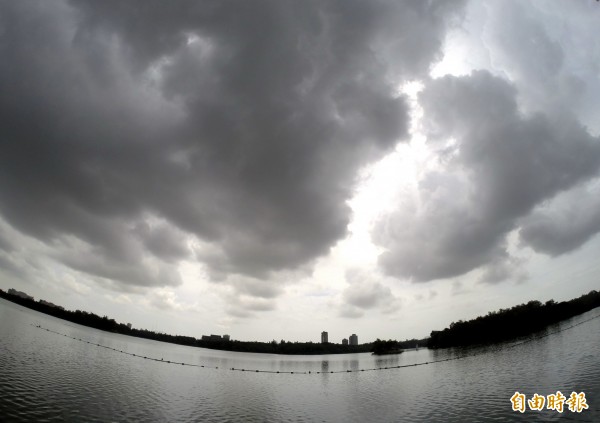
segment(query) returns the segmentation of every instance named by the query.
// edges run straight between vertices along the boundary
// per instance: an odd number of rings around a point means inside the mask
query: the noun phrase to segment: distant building
[[[16,289],[10,288],[7,293],[25,299],[34,300],[34,298],[23,292],[15,290]]]
[[[128,330],[129,328],[131,331],[132,327],[132,324],[131,323],[127,323]]]
[[[212,334],[210,336],[204,335],[201,338],[202,341],[216,342],[226,340],[224,341],[228,341],[230,340],[230,336],[228,335],[222,335],[224,336]]]
[[[358,345],[358,339],[356,334],[352,334],[349,338],[349,345]]]
[[[321,334],[321,343],[328,343],[328,332],[324,331]]]
[[[342,345],[347,346],[348,344],[348,339],[344,338],[342,341]]]

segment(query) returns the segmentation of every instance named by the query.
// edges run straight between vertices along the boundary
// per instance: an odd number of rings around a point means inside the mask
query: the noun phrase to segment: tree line
[[[432,331],[428,343],[428,348],[436,348],[459,347],[500,342],[513,339],[540,331],[550,325],[583,313],[600,306],[600,293],[594,290],[570,301],[558,302],[550,300],[543,304],[539,301],[531,301],[506,309],[501,309],[476,318],[471,320],[454,322],[447,328],[441,331]]]
[[[20,297],[0,290],[0,297],[29,308],[58,318],[89,327],[105,331],[175,344],[230,351],[281,354],[296,354],[300,355],[321,354],[336,354],[370,352],[372,343],[357,345],[345,345],[330,343],[297,342],[275,341],[268,342],[227,340],[204,340],[189,336],[174,335],[142,329],[130,328],[125,324],[117,322],[107,316],[99,316],[93,313],[79,310],[71,311],[51,306],[35,300]]]

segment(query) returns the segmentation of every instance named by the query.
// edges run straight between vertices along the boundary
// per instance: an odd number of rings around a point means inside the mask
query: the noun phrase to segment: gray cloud
[[[394,297],[389,287],[384,286],[380,283],[374,282],[376,283],[363,283],[353,284],[344,291],[343,297],[346,302],[351,305],[361,309],[371,309]]]
[[[229,295],[226,299],[227,304],[226,311],[229,315],[239,318],[247,318],[255,316],[256,312],[268,312],[276,309],[276,303],[274,299],[255,297],[237,293]]]
[[[154,255],[168,261],[174,261],[189,258],[191,253],[189,247],[185,244],[186,234],[179,230],[164,223],[160,223],[151,225],[146,222],[142,222],[135,227],[132,232],[138,235],[145,248]]]
[[[148,286],[177,285],[181,280],[171,266],[189,257],[186,235],[192,235],[213,247],[213,254],[197,256],[214,272],[267,278],[274,271],[296,268],[326,253],[345,233],[350,214],[346,201],[351,194],[357,169],[383,155],[408,134],[406,99],[395,95],[395,83],[423,73],[438,56],[449,18],[461,10],[463,2],[372,2],[352,1],[303,3],[280,1],[249,2],[77,1],[51,3],[26,1],[0,3],[0,83],[1,95],[0,213],[11,226],[48,244],[60,246],[54,257],[72,268],[125,284]],[[165,223],[161,227],[148,226],[151,219]]]
[[[381,267],[389,274],[421,281],[457,276],[487,264],[490,281],[504,275],[509,267],[504,262],[513,260],[507,252],[506,235],[517,226],[518,219],[527,216],[536,205],[596,175],[600,164],[600,143],[585,130],[572,116],[537,114],[524,116],[518,108],[515,90],[511,84],[480,70],[467,77],[445,77],[431,82],[418,99],[424,110],[424,126],[430,145],[444,157],[438,170],[428,172],[420,182],[418,199],[407,199],[405,206],[380,221],[375,232],[375,241],[388,249],[380,258]]]
[[[146,299],[147,303],[152,307],[165,311],[178,311],[186,309],[193,309],[193,306],[186,306],[178,302],[176,295],[171,292],[165,291],[155,291]]]
[[[516,283],[524,283],[528,278],[527,273],[523,270],[524,260],[511,256],[504,251],[497,256],[492,258],[484,267],[483,272],[480,278],[480,282],[494,284],[511,280]]]
[[[363,317],[365,314],[364,310],[361,309],[350,305],[345,303],[341,305],[339,312],[339,316],[342,317],[346,318],[355,319]]]
[[[597,5],[592,2],[573,2],[550,5],[539,2],[527,2],[509,0],[487,5],[488,17],[483,37],[496,70],[509,77],[519,89],[520,100],[525,107],[531,110],[545,109],[574,113],[587,125],[595,127],[596,133],[600,128],[596,125],[595,112],[598,106],[598,93],[600,86],[597,76],[600,51],[594,38],[588,36],[593,32],[600,14]],[[568,13],[569,19],[564,18]]]
[[[21,267],[15,264],[8,256],[0,254],[0,270],[11,276],[19,278],[28,278],[28,272]]]
[[[0,250],[9,253],[15,249],[13,248],[15,248],[13,244],[8,238],[0,226]]]
[[[400,305],[400,301],[392,292],[390,288],[378,281],[374,281],[367,272],[356,270],[350,270],[346,272],[346,279],[349,285],[342,293],[342,303],[340,309],[340,314],[342,317],[355,318],[363,316],[365,310],[380,309],[385,313],[391,313],[397,310]]]
[[[600,185],[598,179],[590,184],[581,186],[561,194],[546,204],[541,205],[522,221],[519,233],[522,242],[540,252],[553,256],[557,256],[577,249],[594,236],[600,232]]]
[[[285,283],[281,281],[277,284],[275,281],[265,280],[247,277],[242,277],[236,276],[227,281],[231,285],[241,294],[258,299],[271,299],[275,298],[283,292],[283,287]]]

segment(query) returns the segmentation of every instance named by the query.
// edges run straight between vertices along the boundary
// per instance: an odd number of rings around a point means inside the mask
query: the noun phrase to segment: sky
[[[475,1],[266,1],[0,0],[0,289],[15,288],[69,309],[90,311],[139,328],[181,335],[226,334],[237,340],[319,341],[321,331],[328,331],[331,343],[356,333],[359,341],[421,338],[452,323],[532,300],[568,300],[600,287],[600,45],[597,40],[600,6],[595,0],[549,1],[501,0]]]

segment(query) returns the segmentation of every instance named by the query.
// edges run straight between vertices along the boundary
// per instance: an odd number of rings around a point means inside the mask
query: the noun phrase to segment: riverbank
[[[36,302],[33,298],[24,298],[0,290],[0,297],[28,308],[71,322],[105,331],[164,342],[210,349],[241,352],[293,355],[347,354],[371,352],[378,354],[421,347],[436,349],[441,348],[490,344],[510,340],[539,331],[550,325],[580,314],[600,306],[600,293],[594,291],[572,300],[558,303],[551,300],[543,304],[538,301],[532,301],[507,309],[502,309],[471,320],[454,322],[447,328],[441,331],[432,331],[429,338],[400,341],[378,339],[374,342],[357,345],[347,345],[326,343],[273,341],[269,342],[226,340],[205,340],[183,335],[174,335],[133,328],[109,318],[80,310],[70,311],[41,300]]]

